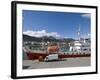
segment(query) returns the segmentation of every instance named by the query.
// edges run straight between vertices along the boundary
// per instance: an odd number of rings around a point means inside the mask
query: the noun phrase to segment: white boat
[[[82,40],[78,40],[73,42],[73,46],[70,46],[69,52],[70,51],[74,52],[78,52],[85,53],[83,52],[87,53],[90,53],[91,51],[91,46],[90,39],[86,40],[86,39]]]
[[[77,34],[78,36],[78,40],[74,41],[75,42],[68,44],[70,45],[70,47],[69,51],[76,52],[87,53],[85,54],[91,53],[91,42],[90,37],[86,39],[87,38],[80,38],[80,27]],[[70,44],[74,44],[72,46]]]

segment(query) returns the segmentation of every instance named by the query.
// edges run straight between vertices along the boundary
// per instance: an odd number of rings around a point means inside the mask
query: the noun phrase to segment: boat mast
[[[42,50],[44,50],[44,37],[42,37]]]
[[[79,25],[77,35],[78,35],[78,39],[80,42],[80,25]]]

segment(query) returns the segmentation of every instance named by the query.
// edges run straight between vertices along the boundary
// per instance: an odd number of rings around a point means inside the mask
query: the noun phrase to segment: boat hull
[[[90,57],[91,55],[90,53],[86,54],[86,53],[81,54],[83,53],[77,53],[73,54],[75,53],[70,54],[70,53],[65,54],[63,53],[59,53],[58,56],[60,58],[69,58],[82,57]],[[29,60],[32,60],[39,59],[40,55],[43,59],[48,55],[50,54],[45,53],[39,53],[31,52],[27,52],[27,56]]]

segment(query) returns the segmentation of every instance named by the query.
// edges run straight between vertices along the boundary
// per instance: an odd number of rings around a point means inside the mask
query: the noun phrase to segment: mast
[[[44,50],[44,37],[42,37],[42,50]]]
[[[78,40],[80,40],[80,25],[79,25],[77,34],[78,36]]]

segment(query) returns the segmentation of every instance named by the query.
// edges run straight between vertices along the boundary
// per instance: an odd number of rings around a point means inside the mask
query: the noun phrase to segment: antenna
[[[77,34],[78,36],[78,40],[80,40],[80,25],[79,25]]]

